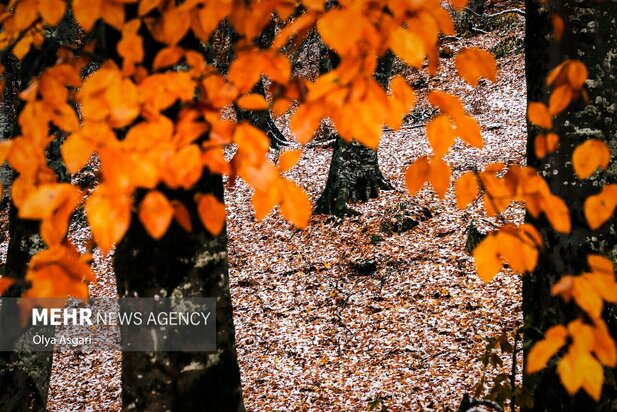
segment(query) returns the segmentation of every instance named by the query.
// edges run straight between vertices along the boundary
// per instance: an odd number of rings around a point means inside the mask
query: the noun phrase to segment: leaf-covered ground
[[[420,89],[418,105],[400,132],[384,132],[379,154],[382,172],[397,187],[364,204],[352,205],[361,215],[343,220],[326,216],[314,216],[307,231],[295,230],[276,213],[257,223],[250,208],[250,191],[241,183],[227,190],[229,261],[237,344],[246,406],[249,411],[366,411],[370,403],[379,400],[391,411],[455,410],[464,392],[469,392],[482,376],[481,359],[487,337],[514,331],[521,321],[520,277],[506,270],[486,286],[473,272],[473,261],[465,251],[466,232],[472,220],[482,233],[492,229],[496,221],[485,217],[480,200],[465,210],[456,210],[452,191],[442,203],[428,186],[412,198],[403,190],[404,167],[430,151],[422,126],[432,113],[424,98],[428,90],[441,88],[462,96],[466,109],[480,121],[487,146],[481,151],[457,142],[447,158],[456,176],[465,171],[478,169],[491,162],[522,163],[525,151],[525,94],[524,61],[520,48],[523,18],[508,14],[491,23],[502,28],[485,35],[446,39],[444,56],[471,44],[498,51],[500,72],[497,84],[485,83],[474,89],[455,78],[452,59],[441,58],[445,71],[427,82],[428,88]],[[55,353],[48,407],[49,411],[120,411],[120,379],[121,357],[119,353]],[[299,164],[288,173],[316,199],[325,185],[332,149],[321,145],[308,148]],[[109,259],[98,257],[96,267],[100,281],[90,289],[93,295],[113,296],[116,291]],[[520,222],[524,216],[521,207],[512,207],[505,216],[506,220]],[[73,236],[83,243],[89,236],[86,229],[73,227]],[[416,83],[421,77],[409,71],[409,80]],[[504,358],[503,372],[510,371],[510,362]]]

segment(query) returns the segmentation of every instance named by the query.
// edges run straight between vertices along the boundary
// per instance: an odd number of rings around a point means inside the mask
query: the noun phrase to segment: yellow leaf
[[[281,173],[285,172],[291,169],[300,159],[302,155],[302,150],[290,150],[284,152],[280,155],[279,162],[279,169]]]
[[[102,19],[109,25],[120,31],[122,30],[122,26],[124,22],[125,18],[125,14],[124,5],[122,2],[115,2],[106,0],[101,3],[101,9],[100,11]]]
[[[205,228],[214,236],[218,236],[222,231],[225,224],[226,214],[225,206],[212,194],[206,194],[202,195],[198,195],[197,201],[198,205],[198,213],[201,221]]]
[[[297,185],[292,181],[284,178],[281,183],[281,199],[280,210],[284,218],[293,224],[298,228],[303,229],[308,225],[312,211],[312,206],[307,194]]]
[[[585,276],[578,276],[573,279],[572,295],[576,303],[582,309],[593,319],[598,319],[601,315],[603,305],[603,301],[600,295],[596,291],[591,283]]]
[[[617,366],[617,350],[615,342],[612,338],[604,321],[600,318],[594,321],[594,343],[592,349],[599,361],[604,365],[609,367],[613,367]]]
[[[444,162],[441,158],[433,157],[430,161],[430,174],[429,178],[433,187],[435,191],[438,195],[442,201],[450,186],[451,170],[448,164]]]
[[[545,368],[548,361],[556,354],[559,349],[565,345],[568,333],[565,327],[561,325],[556,325],[547,330],[543,339],[536,343],[534,345],[529,352],[527,359],[526,369],[526,373],[532,374]]]
[[[266,110],[270,107],[264,96],[257,93],[252,93],[245,95],[241,96],[237,101],[237,105],[241,108],[247,110]]]
[[[496,236],[499,244],[499,255],[509,264],[513,271],[521,274],[527,272],[532,272],[536,265],[538,257],[538,251],[534,245],[527,243],[528,239],[517,229],[510,225],[502,227]]]
[[[463,49],[457,56],[455,62],[456,68],[460,76],[473,86],[477,86],[480,78],[483,77],[496,82],[497,72],[497,66],[494,56],[490,53],[484,50],[474,47]]]
[[[164,235],[168,228],[174,213],[174,209],[166,197],[160,191],[149,191],[140,204],[139,211],[139,218],[149,235],[155,239],[159,239]]]
[[[562,383],[570,395],[574,395],[581,387],[583,382],[583,377],[581,371],[577,370],[577,365],[569,350],[568,352],[559,362],[557,366],[557,372]]]
[[[593,230],[595,230],[602,226],[613,214],[617,205],[617,184],[610,184],[603,187],[601,192],[598,194],[590,196],[584,201],[584,213],[589,226]]]
[[[542,103],[538,102],[530,102],[528,108],[528,118],[531,123],[546,129],[550,129],[552,126],[552,118],[550,113],[546,106]]]
[[[476,175],[472,172],[465,172],[457,179],[454,186],[456,197],[457,206],[459,209],[463,209],[467,207],[477,196],[479,192],[479,189]]]
[[[113,245],[123,237],[129,227],[131,215],[131,199],[129,195],[115,192],[112,188],[104,186],[106,184],[100,184],[89,197],[86,201],[85,208],[88,222],[94,238],[103,254],[107,254]]]
[[[405,183],[408,190],[411,196],[415,195],[425,183],[428,180],[430,168],[428,160],[426,157],[422,157],[415,162],[410,165],[407,169],[405,177]]]
[[[421,68],[424,62],[426,55],[426,51],[424,43],[422,39],[418,34],[409,31],[401,27],[397,27],[390,35],[390,39],[389,43],[391,50],[407,64],[410,66],[417,68]]]
[[[502,263],[499,257],[499,245],[494,235],[487,235],[477,246],[473,251],[473,254],[476,270],[480,278],[485,282],[490,282],[501,269]]]
[[[607,168],[610,158],[610,152],[606,144],[600,140],[590,139],[580,145],[574,150],[572,159],[575,172],[580,179],[584,179],[590,176],[599,168],[604,170]]]
[[[614,267],[612,261],[603,256],[599,255],[588,255],[587,258],[588,266],[592,272],[597,272],[610,275],[614,274]]]
[[[428,124],[426,128],[426,133],[430,144],[436,157],[441,157],[449,150],[455,139],[455,134],[449,116],[442,114],[432,119]]]

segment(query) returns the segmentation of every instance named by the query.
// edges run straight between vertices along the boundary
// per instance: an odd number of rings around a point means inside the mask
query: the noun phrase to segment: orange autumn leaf
[[[548,361],[556,354],[559,349],[565,345],[568,333],[565,327],[561,325],[556,325],[546,331],[543,339],[535,343],[529,352],[526,365],[526,373],[531,374],[535,373],[545,368]]]
[[[186,10],[180,7],[172,8],[163,13],[163,36],[164,40],[168,45],[173,46],[175,45],[185,36],[189,29],[190,25],[190,15]]]
[[[430,168],[428,160],[425,156],[408,166],[405,176],[405,184],[411,196],[415,195],[425,183],[428,180]]]
[[[166,197],[160,191],[150,191],[141,202],[139,208],[139,218],[149,235],[155,239],[160,239],[166,232],[171,222],[171,220],[174,214],[174,209]]]
[[[549,100],[549,104],[548,109],[550,114],[553,115],[557,114],[563,111],[569,104],[572,100],[574,96],[572,90],[569,85],[560,85],[551,92]]]
[[[302,156],[302,150],[289,150],[282,153],[279,158],[279,169],[281,173],[285,172],[289,170],[294,166],[295,166]]]
[[[595,400],[599,400],[604,378],[604,373],[601,365],[588,351],[578,348],[573,345],[563,358],[559,362],[557,366],[557,372],[562,383],[570,395],[574,395],[578,390],[582,388]]]
[[[605,170],[608,166],[610,158],[610,152],[606,144],[599,140],[593,139],[589,139],[577,147],[573,152],[572,159],[574,170],[579,179],[585,179],[590,176],[599,168]]]
[[[153,70],[157,70],[168,67],[173,66],[178,63],[183,56],[184,56],[185,52],[182,48],[174,46],[170,46],[162,49],[157,54],[154,59],[152,67]]]
[[[82,28],[86,31],[90,31],[96,21],[100,17],[101,9],[102,4],[104,0],[72,0],[72,8],[75,18]]]
[[[269,106],[268,102],[266,101],[265,97],[257,93],[252,93],[245,95],[241,96],[236,102],[239,107],[246,110],[267,110]]]
[[[65,165],[70,174],[75,174],[84,167],[94,151],[94,146],[89,143],[80,133],[73,133],[67,137],[61,148],[61,154]]]
[[[429,101],[432,105],[437,107],[444,113],[449,115],[453,118],[455,122],[461,117],[465,116],[465,111],[463,106],[459,98],[445,92],[439,91],[431,91],[427,97]]]
[[[502,261],[499,257],[499,244],[494,235],[488,235],[479,243],[473,251],[473,254],[476,271],[481,279],[486,283],[490,282],[501,269],[502,265]]]
[[[543,103],[537,102],[530,102],[528,108],[528,118],[531,123],[546,129],[550,129],[552,126],[552,117],[547,107]]]
[[[185,205],[180,202],[176,200],[172,200],[171,205],[173,209],[173,216],[174,220],[181,228],[187,232],[192,232],[192,226],[190,214],[188,210]]]
[[[15,283],[15,280],[11,278],[6,277],[2,276],[4,277],[0,277],[0,297],[4,292],[5,290]]]
[[[535,154],[539,159],[543,159],[548,154],[553,152],[557,149],[559,142],[559,137],[556,133],[550,132],[546,134],[539,134],[534,140],[534,150]]]
[[[251,202],[257,220],[261,220],[269,214],[275,206],[279,204],[281,200],[281,191],[279,185],[273,185],[268,188],[260,190],[255,190]]]
[[[292,181],[284,178],[281,183],[281,199],[280,210],[284,218],[293,224],[298,228],[303,229],[307,227],[312,211],[312,206],[310,200],[305,192],[296,184]]]
[[[422,38],[417,34],[400,27],[398,27],[391,33],[389,43],[390,47],[395,54],[399,57],[407,64],[412,67],[421,68],[424,62],[427,53]]]
[[[197,202],[198,214],[203,225],[213,236],[218,236],[221,232],[225,224],[226,214],[225,207],[213,194],[205,194],[197,196]]]
[[[603,187],[600,193],[588,197],[584,203],[584,211],[585,217],[590,228],[593,230],[600,228],[605,222],[611,218],[617,206],[617,184],[610,184]]]
[[[571,225],[570,210],[562,199],[554,195],[549,195],[542,198],[541,202],[543,210],[546,216],[554,230],[560,233],[567,234],[571,232]]]
[[[479,148],[483,148],[484,142],[481,134],[481,130],[479,125],[475,119],[470,116],[464,115],[456,118],[456,132],[461,139],[468,144],[474,147]]]
[[[121,193],[117,193],[113,187],[108,187],[101,183],[86,200],[85,209],[88,223],[92,231],[93,237],[103,254],[107,254],[111,249],[112,246],[122,238],[128,229],[131,217],[131,201],[130,196]]]
[[[358,41],[362,38],[362,26],[360,21],[363,17],[358,13],[349,9],[339,10],[341,9],[330,9],[317,23],[317,28],[320,35],[326,44],[338,53],[344,55],[357,48]],[[355,24],[348,24],[353,21]]]
[[[477,86],[481,77],[486,78],[494,82],[497,77],[497,65],[494,56],[490,53],[484,50],[474,47],[473,47],[462,50],[457,56],[455,60],[455,66],[460,76],[472,86]]]
[[[460,11],[464,9],[467,5],[468,4],[468,0],[450,0],[450,4],[457,10]]]
[[[309,142],[318,128],[321,120],[323,116],[323,112],[315,105],[303,104],[291,115],[290,126],[291,130],[295,137],[301,144],[305,144]]]
[[[454,142],[456,135],[450,120],[449,116],[441,114],[432,119],[428,124],[426,128],[426,133],[430,144],[436,157],[442,157],[450,148]]]
[[[450,184],[451,173],[451,169],[448,164],[444,162],[441,158],[433,157],[430,161],[430,169],[429,178],[434,189],[437,194],[442,201],[445,195],[449,188]]]
[[[556,40],[561,40],[564,30],[565,23],[564,22],[562,18],[562,17],[555,13],[554,13],[552,14],[551,15],[551,20],[553,31],[553,35]]]
[[[457,179],[454,186],[456,197],[457,207],[460,209],[464,209],[477,197],[479,192],[479,188],[476,175],[472,172],[465,172]]]
[[[61,19],[64,15],[66,10],[66,5],[65,1],[61,0],[43,0],[38,2],[39,6],[39,12],[44,21],[49,25],[52,26],[56,25]]]

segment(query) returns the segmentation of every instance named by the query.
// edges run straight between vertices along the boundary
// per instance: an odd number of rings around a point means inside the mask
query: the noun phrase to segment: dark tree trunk
[[[528,215],[527,220],[537,226],[545,239],[546,248],[535,271],[523,279],[523,308],[526,330],[525,338],[527,345],[541,338],[540,332],[557,323],[565,324],[577,316],[575,305],[566,305],[559,299],[551,296],[550,287],[563,275],[580,273],[586,270],[586,253],[599,253],[607,255],[614,260],[617,251],[614,232],[617,228],[617,220],[614,216],[598,230],[590,231],[583,215],[583,201],[590,195],[598,192],[601,184],[617,181],[616,166],[583,181],[575,177],[571,165],[572,152],[577,145],[590,138],[598,138],[608,141],[614,159],[617,152],[617,120],[614,107],[614,99],[617,94],[617,73],[613,56],[617,53],[617,42],[612,21],[617,14],[617,0],[607,0],[603,2],[590,2],[567,0],[556,3],[553,9],[565,19],[566,32],[561,42],[550,41],[548,34],[551,26],[549,12],[539,9],[540,2],[528,0],[526,4],[526,70],[529,101],[546,101],[547,92],[544,80],[550,69],[566,58],[580,59],[589,67],[591,81],[587,83],[590,99],[586,107],[580,99],[555,120],[555,128],[560,137],[560,146],[557,152],[542,160],[535,158],[533,143],[537,130],[530,126],[528,137],[528,164],[539,170],[547,180],[553,192],[562,198],[570,207],[572,222],[572,234],[560,236],[552,230],[545,219],[537,220]],[[525,388],[534,395],[534,406],[522,409],[537,411],[580,411],[611,410],[611,402],[617,399],[614,382],[605,383],[602,400],[597,404],[581,391],[574,398],[566,394],[553,367],[524,379]],[[615,308],[608,307],[603,315],[613,336],[617,338]]]
[[[366,201],[371,198],[377,197],[380,190],[393,189],[379,170],[377,152],[356,142],[350,143],[345,141],[339,137],[337,137],[332,158],[326,186],[316,205],[315,213],[319,213],[339,215],[349,215],[358,213],[348,207],[347,202]]]
[[[389,190],[393,189],[392,185],[386,180],[379,168],[377,152],[354,141],[350,143],[337,136],[336,140],[326,186],[317,203],[315,211],[317,213],[340,215],[352,215],[357,213],[348,207],[347,202],[365,201],[378,196],[380,190]],[[387,90],[394,59],[393,53],[389,51],[379,59],[375,79]],[[320,61],[320,71],[324,72],[331,70],[336,66],[338,58],[333,52],[325,47],[321,48],[322,57]]]
[[[205,56],[208,62],[213,65],[223,74],[227,74],[230,65],[234,58],[234,53],[233,46],[238,40],[238,36],[228,22],[223,21],[211,39],[207,48],[208,52]],[[272,148],[278,149],[282,146],[288,145],[288,141],[275,123],[269,110],[244,110],[234,104],[234,109],[237,121],[246,121],[263,131],[269,137]],[[276,25],[273,20],[255,40],[255,46],[262,48],[269,48],[274,38]],[[252,91],[265,97],[266,93],[264,79],[261,78]]]
[[[123,352],[122,372],[123,392],[123,409],[158,411],[244,411],[239,368],[236,355],[235,340],[227,266],[226,241],[225,233],[214,239],[201,226],[192,203],[196,191],[213,191],[222,200],[223,183],[220,176],[205,179],[192,192],[169,194],[173,198],[181,200],[190,209],[194,232],[188,233],[173,223],[168,232],[161,240],[155,241],[148,236],[135,216],[128,232],[115,251],[114,262],[119,295],[146,297],[160,296],[213,297],[217,298],[216,309],[217,351],[210,353],[156,352]],[[200,366],[188,368],[184,368],[191,364]]]

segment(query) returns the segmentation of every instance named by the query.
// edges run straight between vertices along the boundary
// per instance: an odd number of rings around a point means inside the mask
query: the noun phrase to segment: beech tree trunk
[[[182,201],[190,210],[194,232],[188,234],[174,222],[164,237],[158,241],[149,237],[135,215],[128,232],[115,251],[114,262],[119,296],[141,297],[166,296],[189,297],[216,297],[216,352],[151,352],[124,352],[122,366],[123,410],[174,411],[244,411],[239,368],[236,357],[235,340],[227,265],[226,233],[214,238],[205,231],[198,218],[193,199],[194,193],[212,191],[222,200],[223,188],[221,176],[204,178],[191,192],[166,193],[169,197]]]
[[[608,0],[601,2],[588,2],[581,0],[565,0],[554,2],[552,10],[564,18],[566,30],[561,42],[551,41],[549,35],[551,25],[549,12],[539,9],[540,2],[528,0],[526,4],[526,70],[529,101],[546,101],[547,92],[544,79],[550,70],[566,58],[580,59],[588,66],[590,79],[586,84],[589,95],[589,104],[585,105],[580,98],[555,120],[555,128],[560,137],[560,145],[557,152],[541,160],[534,155],[533,140],[539,131],[530,126],[528,130],[528,164],[541,172],[549,184],[552,192],[564,199],[571,211],[572,233],[568,235],[555,234],[543,217],[537,220],[528,215],[527,220],[538,227],[545,240],[546,248],[534,273],[523,277],[523,308],[525,323],[525,348],[542,337],[541,332],[558,323],[564,324],[574,319],[580,312],[574,304],[565,305],[562,300],[551,296],[550,287],[563,275],[580,273],[587,270],[585,256],[589,253],[601,253],[615,260],[617,249],[615,238],[617,223],[615,215],[597,231],[590,231],[583,214],[583,202],[588,196],[599,192],[600,185],[617,181],[617,167],[614,163],[607,172],[601,172],[583,181],[574,176],[571,163],[572,153],[577,145],[590,138],[608,141],[614,160],[617,153],[617,119],[615,105],[617,90],[617,73],[616,68],[617,40],[614,34],[614,19],[617,14],[617,0]],[[525,390],[533,395],[534,404],[521,409],[527,411],[579,411],[614,410],[612,404],[617,398],[614,380],[606,380],[601,401],[596,403],[581,391],[573,397],[566,393],[558,378],[554,367],[550,367],[539,373],[524,378]],[[604,314],[613,338],[617,338],[617,320],[615,307],[607,307]]]
[[[349,143],[336,134],[336,140],[327,181],[325,188],[317,202],[315,213],[332,214],[340,216],[357,214],[347,206],[348,202],[366,201],[371,198],[377,197],[380,190],[390,190],[394,187],[385,179],[379,167],[377,152],[355,141]],[[375,76],[376,80],[387,90],[394,60],[394,54],[388,50],[379,60]],[[320,50],[321,55],[320,64],[320,72],[324,73],[333,69],[338,65],[338,56],[322,44]]]

